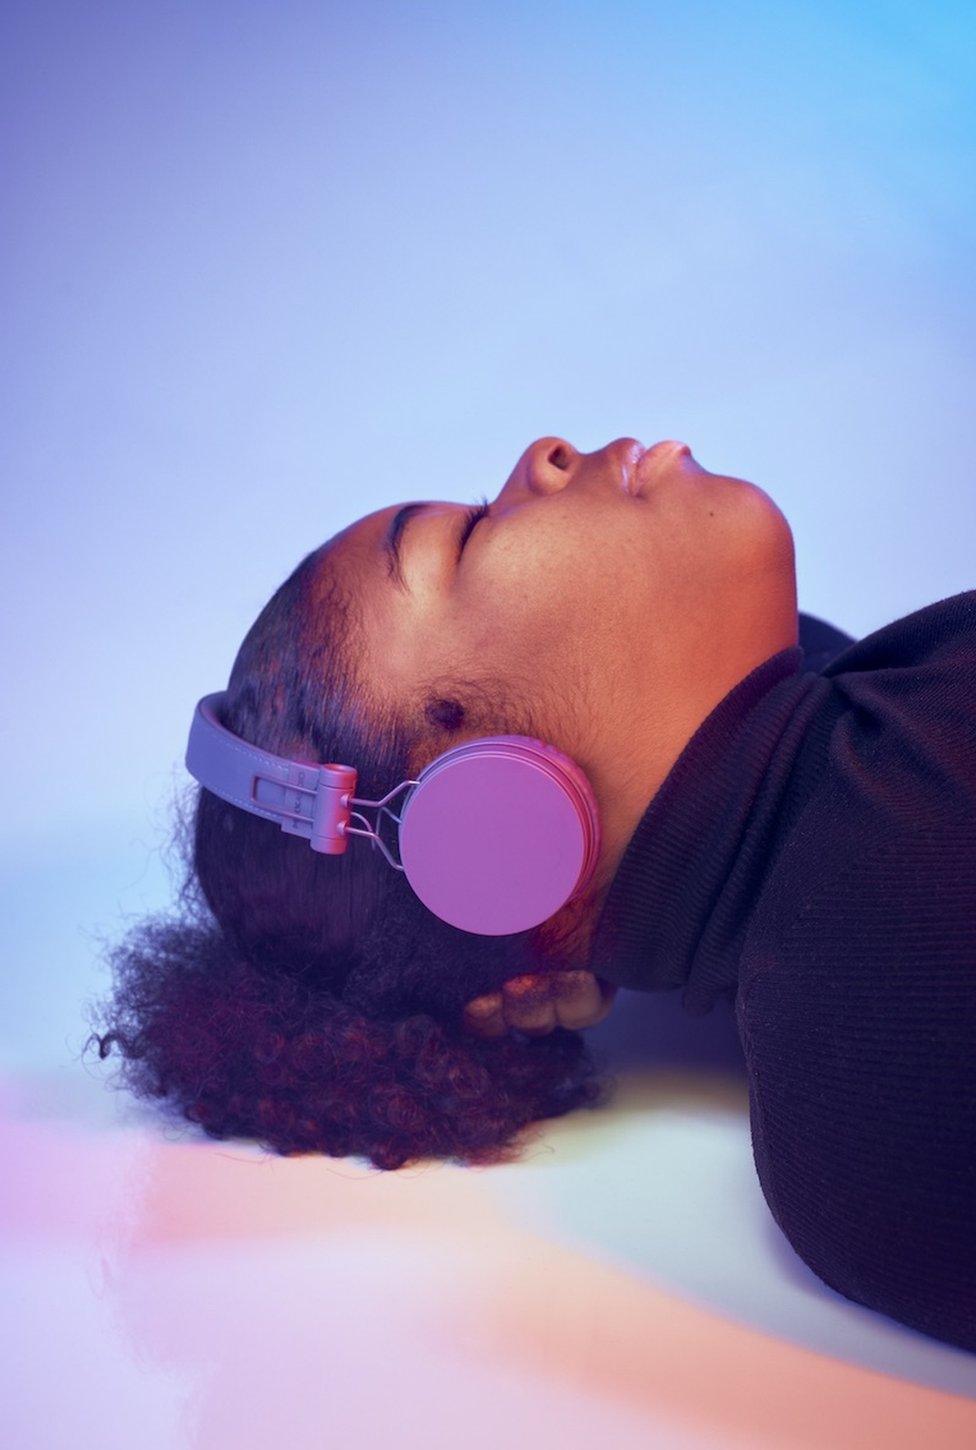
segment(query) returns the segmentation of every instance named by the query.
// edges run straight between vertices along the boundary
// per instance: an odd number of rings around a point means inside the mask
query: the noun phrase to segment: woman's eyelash
[[[489,514],[490,504],[485,496],[482,496],[473,508],[466,510],[458,544],[457,558],[460,558],[467,541],[478,522]]]

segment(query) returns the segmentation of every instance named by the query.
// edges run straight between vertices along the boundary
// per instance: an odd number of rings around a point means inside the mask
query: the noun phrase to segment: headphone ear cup
[[[542,923],[585,888],[595,871],[600,845],[598,804],[584,772],[563,752],[529,736],[492,736],[470,741],[443,754],[425,768],[406,800],[400,819],[399,858],[411,887],[427,908],[450,925],[472,933],[493,936],[522,932]]]

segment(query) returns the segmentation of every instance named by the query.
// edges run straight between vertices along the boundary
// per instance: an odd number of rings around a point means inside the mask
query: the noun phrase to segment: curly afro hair
[[[357,837],[341,856],[323,856],[280,828],[195,786],[177,807],[176,842],[184,868],[177,915],[146,918],[108,951],[113,989],[89,1016],[100,1059],[120,1051],[120,1084],[170,1117],[197,1124],[210,1138],[247,1138],[278,1154],[360,1155],[382,1170],[430,1157],[482,1164],[517,1158],[523,1130],[536,1121],[605,1104],[614,1079],[601,1074],[580,1034],[560,1027],[542,1037],[475,1038],[462,1025],[463,1003],[521,972],[545,970],[547,958],[533,932],[486,938],[459,931],[428,912],[399,873]],[[353,607],[314,551],[302,561],[266,604],[238,650],[228,686],[223,722],[235,733],[275,753],[357,763],[357,794],[377,798],[457,740],[458,734],[539,733],[523,705],[520,714],[486,681],[421,686],[402,714],[374,710],[352,664]]]

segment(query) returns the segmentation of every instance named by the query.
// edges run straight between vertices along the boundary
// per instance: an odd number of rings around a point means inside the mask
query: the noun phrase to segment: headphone
[[[345,853],[350,835],[366,836],[396,870],[403,871],[414,893],[438,918],[468,933],[492,936],[523,931],[538,925],[583,892],[595,872],[601,840],[598,806],[591,784],[582,769],[564,753],[539,739],[521,735],[485,736],[440,753],[416,779],[403,781],[378,801],[356,798],[356,767],[275,756],[243,740],[220,722],[226,690],[200,698],[194,711],[185,758],[186,769],[204,788],[250,813],[279,823],[283,831],[306,838],[314,851],[332,855]],[[383,813],[397,823],[400,863],[393,859],[378,832]],[[386,804],[405,787],[412,787],[397,817]],[[352,805],[378,807],[376,830]],[[349,824],[354,816],[366,829]]]

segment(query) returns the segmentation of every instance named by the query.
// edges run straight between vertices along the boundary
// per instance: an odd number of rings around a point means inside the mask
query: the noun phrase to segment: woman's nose
[[[522,460],[525,481],[529,488],[540,491],[565,486],[567,472],[571,470],[581,455],[568,441],[560,437],[546,436],[537,440],[526,450]]]

